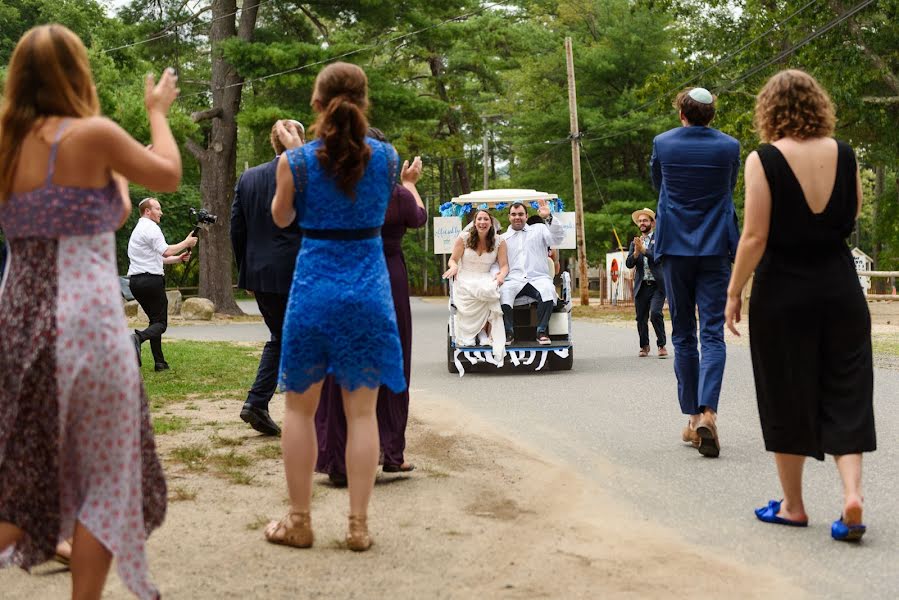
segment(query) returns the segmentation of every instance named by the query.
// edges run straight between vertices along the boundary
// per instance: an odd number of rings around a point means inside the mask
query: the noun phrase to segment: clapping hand
[[[158,83],[155,83],[154,75],[150,72],[145,78],[145,104],[148,112],[158,111],[163,114],[167,114],[170,107],[178,95],[180,91],[176,86],[178,78],[173,68],[166,68],[163,72]]]
[[[643,241],[641,237],[637,236],[634,239],[636,253],[641,254],[645,253],[645,249]]]
[[[420,177],[422,172],[422,162],[420,156],[415,156],[410,166],[409,160],[404,161],[401,171],[401,181],[404,183],[410,183],[414,185],[416,184]]]
[[[302,137],[294,122],[287,120],[278,120],[275,126],[277,136],[286,149],[290,149],[302,146],[303,144]]]
[[[545,199],[541,199],[537,201],[538,203],[538,213],[541,218],[545,219],[549,217],[551,213],[550,207]]]

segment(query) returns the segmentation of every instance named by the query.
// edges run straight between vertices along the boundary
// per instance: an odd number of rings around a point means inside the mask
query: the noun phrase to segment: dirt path
[[[742,598],[799,597],[805,595],[777,573],[734,563],[681,540],[652,523],[640,522],[610,498],[611,490],[598,489],[569,470],[546,461],[456,409],[456,405],[418,394],[409,433],[409,457],[421,466],[410,476],[379,476],[371,510],[371,527],[377,545],[368,553],[355,554],[343,549],[347,490],[332,488],[325,477],[317,476],[314,494],[315,547],[307,551],[269,545],[262,540],[262,524],[285,511],[286,497],[277,440],[257,436],[236,419],[237,398],[196,399],[161,411],[170,432],[158,436],[160,451],[165,458],[171,501],[167,522],[150,540],[151,568],[165,598],[215,599],[228,598],[649,598],[738,596]],[[37,568],[31,577],[18,570],[0,571],[0,590],[6,599],[64,598],[70,581],[54,562]],[[110,576],[106,598],[128,598],[116,575]],[[284,403],[277,397],[271,410],[278,419]],[[704,575],[691,576],[701,565]]]

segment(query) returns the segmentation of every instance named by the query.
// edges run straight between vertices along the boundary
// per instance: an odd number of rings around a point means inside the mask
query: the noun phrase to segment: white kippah
[[[699,88],[694,88],[688,92],[688,96],[697,102],[704,104],[711,104],[715,101],[712,95],[706,88]]]

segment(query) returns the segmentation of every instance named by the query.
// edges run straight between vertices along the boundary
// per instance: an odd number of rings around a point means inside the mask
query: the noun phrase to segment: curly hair
[[[826,90],[809,74],[801,70],[792,69],[779,72],[768,80],[757,96],[754,118],[754,126],[763,142],[772,142],[788,136],[801,139],[830,136],[833,132],[836,120],[834,106]]]
[[[324,68],[316,78],[312,102],[313,107],[319,114],[312,128],[318,138],[322,140],[322,146],[315,151],[321,166],[335,181],[338,188],[351,198],[355,198],[355,186],[362,178],[371,155],[371,148],[366,141],[369,126],[366,115],[368,107],[367,78],[361,67],[349,63],[337,62]]]
[[[487,252],[492,252],[495,248],[495,241],[496,233],[493,224],[493,219],[489,212],[483,209],[476,211],[470,222],[474,223],[478,215],[483,212],[483,213],[487,214],[491,221],[491,225],[488,230],[486,237],[486,242]],[[475,226],[473,224],[468,237],[467,246],[476,251],[477,251],[479,240],[479,236]]]

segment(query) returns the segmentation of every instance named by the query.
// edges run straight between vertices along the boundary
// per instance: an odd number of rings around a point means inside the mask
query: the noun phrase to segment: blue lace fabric
[[[282,391],[302,392],[332,373],[337,383],[347,390],[385,385],[397,394],[406,388],[401,348],[381,236],[350,241],[304,238],[297,260],[283,328],[279,386]],[[381,226],[398,172],[398,155],[392,146],[366,137],[372,153],[363,177],[355,187],[355,198],[350,198],[336,187],[335,182],[322,168],[314,152],[322,145],[318,140],[286,152],[296,188],[295,206],[302,229],[365,229]]]

